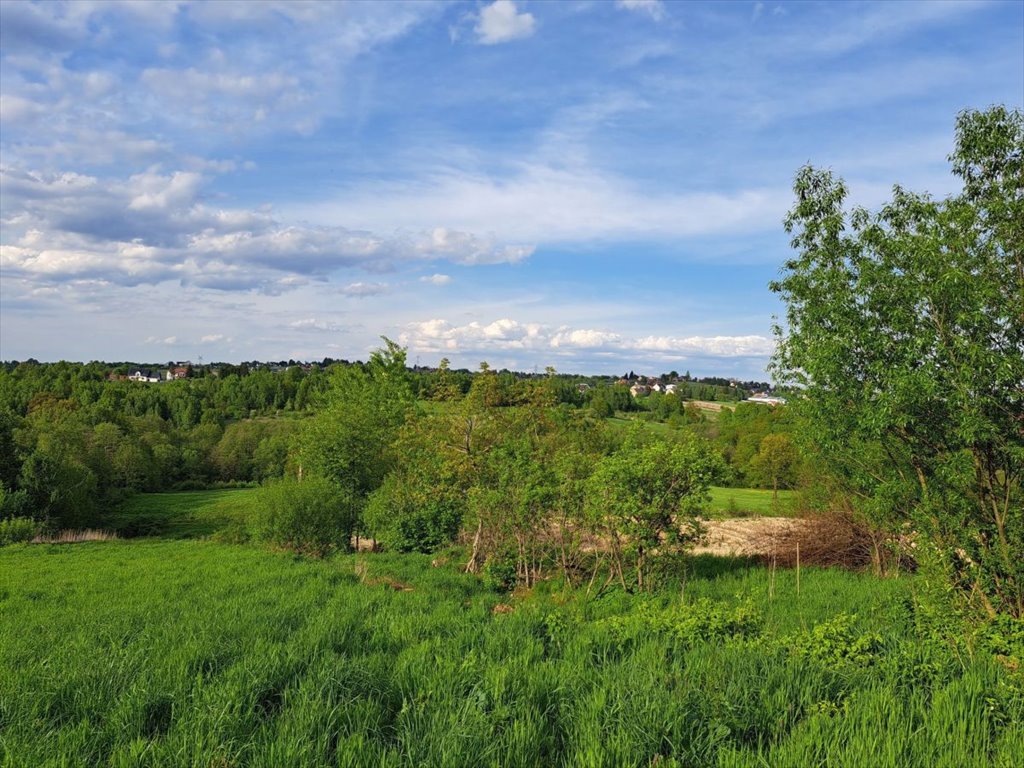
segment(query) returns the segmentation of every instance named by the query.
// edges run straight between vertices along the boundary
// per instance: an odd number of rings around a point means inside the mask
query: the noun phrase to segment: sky
[[[34,2],[0,2],[0,359],[198,361],[365,359],[385,335],[407,346],[410,363],[539,370],[592,374],[669,372],[761,379],[773,348],[772,321],[785,310],[768,288],[791,251],[783,227],[795,171],[805,163],[831,168],[849,183],[853,203],[878,207],[896,184],[942,197],[958,190],[947,161],[958,111],[997,104],[1024,107],[1024,2],[662,2],[658,0],[442,2]]]

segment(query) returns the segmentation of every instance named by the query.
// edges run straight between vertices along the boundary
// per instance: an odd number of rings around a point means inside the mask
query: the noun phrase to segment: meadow
[[[561,766],[1015,766],[1024,752],[1024,681],[981,644],[964,642],[946,616],[923,610],[927,585],[917,577],[886,579],[830,569],[775,573],[744,559],[691,557],[684,576],[665,574],[652,594],[568,592],[555,580],[509,595],[458,569],[455,556],[363,554],[311,559],[255,547],[184,538],[59,545],[21,545],[0,549],[0,764],[7,766]],[[199,535],[240,511],[244,490],[137,499],[132,510],[165,511],[171,536]]]
[[[167,538],[195,538],[209,536],[245,521],[251,513],[256,499],[255,488],[135,494],[117,507],[107,518],[107,526],[119,535],[127,537],[156,536]]]
[[[761,516],[789,516],[797,511],[798,491],[780,490],[776,500],[771,490],[711,486],[710,490],[711,500],[708,506],[708,516],[714,518]]]

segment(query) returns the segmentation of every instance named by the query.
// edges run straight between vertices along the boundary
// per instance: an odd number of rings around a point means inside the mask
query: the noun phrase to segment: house
[[[631,395],[635,398],[641,396],[645,396],[650,394],[651,389],[649,386],[641,384],[634,384],[629,390]]]
[[[188,373],[187,367],[182,367],[178,366],[167,370],[165,374],[168,381],[182,379],[186,378]]]
[[[149,371],[144,371],[139,369],[134,371],[127,377],[130,381],[150,383],[156,383],[160,381],[160,378]]]
[[[665,387],[659,382],[657,382],[650,386],[650,390],[653,392],[657,392],[661,393],[665,391]]]
[[[677,385],[673,383],[664,385],[664,392],[667,394],[674,394],[677,389]]]

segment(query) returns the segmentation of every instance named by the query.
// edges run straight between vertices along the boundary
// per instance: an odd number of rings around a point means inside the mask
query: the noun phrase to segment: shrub
[[[0,546],[31,541],[39,531],[39,524],[29,517],[13,517],[0,521]]]
[[[336,550],[348,550],[358,515],[358,503],[352,495],[330,480],[313,476],[300,481],[289,479],[269,482],[260,489],[252,526],[255,538],[276,545],[312,554],[323,555]]]
[[[387,549],[403,552],[431,552],[454,541],[461,525],[465,503],[458,489],[444,486],[442,480],[433,476],[423,467],[406,467],[402,472],[389,474],[380,488],[370,495],[364,515],[364,521],[368,529]]]

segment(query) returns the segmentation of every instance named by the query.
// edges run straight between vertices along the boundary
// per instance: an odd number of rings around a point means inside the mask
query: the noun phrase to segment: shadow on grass
[[[685,562],[687,571],[690,578],[712,579],[727,575],[743,574],[762,565],[757,557],[712,555],[704,553],[687,557]]]

